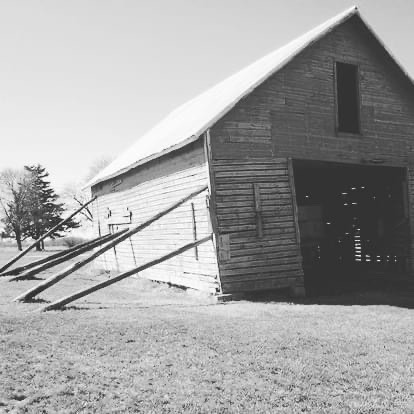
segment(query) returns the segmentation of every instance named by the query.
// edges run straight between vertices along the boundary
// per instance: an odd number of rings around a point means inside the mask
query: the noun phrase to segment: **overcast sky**
[[[94,160],[104,156],[115,156],[129,146],[173,109],[243,67],[354,4],[343,0],[114,0],[0,0],[0,169],[41,162],[50,173],[52,182],[58,189],[68,182],[81,180]],[[357,4],[366,19],[410,74],[414,77],[414,2],[410,0],[362,0]]]

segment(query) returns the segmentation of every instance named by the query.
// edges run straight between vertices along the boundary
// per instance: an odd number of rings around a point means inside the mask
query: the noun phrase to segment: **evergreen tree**
[[[50,174],[39,164],[25,167],[25,170],[30,174],[32,190],[29,202],[30,219],[30,223],[25,232],[27,236],[37,239],[56,225],[63,219],[64,207],[63,203],[58,203],[58,197],[47,178]],[[57,231],[49,236],[53,238],[63,236],[62,232],[64,232],[71,228],[77,228],[79,223],[72,219],[67,222]],[[43,250],[44,246],[43,241],[36,246],[36,250]]]

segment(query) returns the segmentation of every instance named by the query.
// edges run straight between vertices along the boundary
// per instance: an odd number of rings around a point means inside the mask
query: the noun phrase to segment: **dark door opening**
[[[392,277],[407,270],[409,240],[406,171],[402,168],[371,166],[359,166],[321,162],[297,160],[293,162],[298,211],[298,215],[306,290],[310,293],[345,289],[362,285],[377,280],[381,277]]]

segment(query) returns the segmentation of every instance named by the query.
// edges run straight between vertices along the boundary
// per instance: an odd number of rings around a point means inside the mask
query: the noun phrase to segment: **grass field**
[[[0,279],[0,412],[21,413],[228,413],[261,412],[314,413],[414,413],[414,298],[412,292],[394,292],[389,295],[373,292],[344,297],[327,297],[301,303],[240,301],[214,305],[208,298],[192,296],[180,290],[132,278],[128,279],[76,302],[69,310],[44,313],[35,312],[43,303],[15,304],[10,300],[39,281],[8,282],[8,276]],[[106,274],[97,275],[90,269],[81,270],[41,295],[42,300],[49,301],[106,278]],[[4,248],[0,253],[0,264],[16,252]]]

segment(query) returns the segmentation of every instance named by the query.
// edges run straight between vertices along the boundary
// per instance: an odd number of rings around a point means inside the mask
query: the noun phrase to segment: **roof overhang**
[[[279,49],[267,55],[208,90],[180,107],[174,111],[133,145],[130,149],[122,154],[86,184],[85,188],[92,186],[125,173],[134,168],[186,146],[195,141],[235,106],[239,102],[270,77],[284,67],[305,49],[315,43],[352,17],[357,15],[369,31],[399,68],[413,87],[414,82],[407,72],[386,47],[374,31],[361,16],[355,5],[301,36]]]

